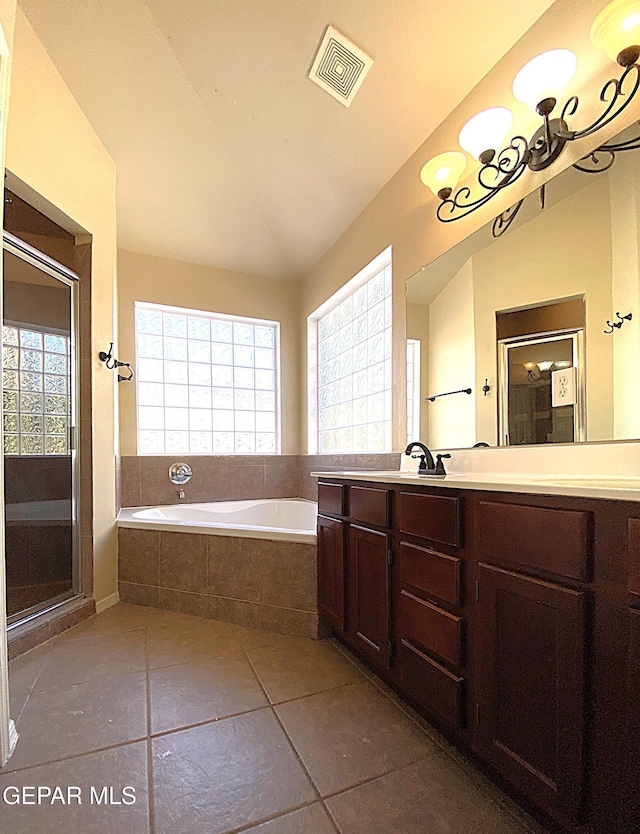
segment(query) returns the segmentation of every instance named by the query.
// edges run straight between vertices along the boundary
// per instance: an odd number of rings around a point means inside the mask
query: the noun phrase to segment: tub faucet
[[[435,468],[436,468],[432,453],[425,445],[419,442],[410,442],[405,450],[404,454],[410,456],[415,459],[419,458],[420,462],[418,472],[424,474],[435,473]],[[414,453],[412,449],[417,448],[421,450],[421,453]]]
[[[186,497],[184,489],[179,489],[177,492],[178,498],[181,499],[185,499]]]

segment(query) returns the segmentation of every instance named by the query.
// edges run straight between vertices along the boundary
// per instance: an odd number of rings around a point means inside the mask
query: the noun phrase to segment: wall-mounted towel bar
[[[426,400],[432,402],[441,397],[449,396],[455,394],[464,393],[469,394],[473,393],[471,388],[465,388],[467,389],[462,389],[454,391],[448,392],[426,397]]]

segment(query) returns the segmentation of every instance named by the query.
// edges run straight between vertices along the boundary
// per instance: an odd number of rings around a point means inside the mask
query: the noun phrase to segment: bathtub
[[[310,544],[316,544],[316,524],[317,504],[303,499],[269,499],[265,500],[232,501],[175,505],[155,507],[121,509],[117,518],[118,528],[135,528],[236,537],[258,538],[270,540],[291,541]]]

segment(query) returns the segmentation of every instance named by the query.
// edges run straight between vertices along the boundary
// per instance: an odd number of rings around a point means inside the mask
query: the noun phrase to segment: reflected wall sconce
[[[450,222],[463,218],[483,206],[528,171],[546,170],[561,154],[567,143],[592,135],[613,122],[631,103],[640,87],[640,0],[613,0],[594,20],[590,33],[592,44],[622,68],[620,76],[609,80],[601,90],[602,112],[589,124],[579,129],[570,129],[569,122],[579,109],[578,96],[569,97],[557,116],[553,115],[558,102],[575,73],[577,57],[568,49],[555,49],[536,56],[521,68],[513,82],[513,95],[540,116],[543,122],[532,136],[514,135],[504,148],[503,144],[511,126],[512,114],[505,107],[495,107],[481,112],[468,121],[459,133],[459,146],[481,163],[474,189],[468,186],[456,187],[467,165],[459,160],[452,166],[451,157],[464,155],[454,151],[436,156],[422,168],[421,178],[441,200],[436,213],[440,222]],[[573,166],[587,173],[598,173],[611,167],[618,152],[640,148],[640,133],[633,138],[620,143],[604,143]],[[497,238],[509,228],[522,204],[521,200],[495,218],[492,235]],[[544,208],[544,185],[541,190],[541,203]]]
[[[622,317],[618,311],[616,314],[618,321],[613,323],[608,320],[607,319],[606,324],[609,329],[603,331],[606,335],[613,333],[614,329],[621,329],[625,321],[632,321],[632,312]]]
[[[112,355],[113,347],[113,341],[110,345],[108,353],[103,351],[99,352],[99,359],[105,364],[108,369],[113,370],[120,368],[126,368],[129,372],[129,376],[123,376],[118,371],[117,380],[119,382],[132,380],[134,376],[134,370],[129,363],[119,361]]]

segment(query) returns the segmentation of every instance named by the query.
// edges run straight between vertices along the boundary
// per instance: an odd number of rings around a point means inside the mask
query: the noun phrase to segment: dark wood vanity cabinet
[[[355,648],[368,657],[378,667],[384,669],[389,667],[391,653],[390,640],[390,587],[391,539],[387,533],[352,524],[349,531],[348,566],[348,608],[349,612],[347,633]]]
[[[485,770],[552,827],[577,834],[640,834],[640,506],[629,502],[455,489],[326,479],[319,492],[319,606],[322,619],[392,686]]]
[[[584,593],[520,574],[481,563],[478,568],[477,645],[478,660],[475,679],[475,740],[478,751],[514,785],[543,808],[554,808],[573,819],[578,819],[582,808],[585,739],[584,728],[585,687],[584,660],[586,642]]]
[[[345,534],[346,522],[318,515],[317,524],[318,548],[318,604],[319,614],[328,625],[340,632],[344,631],[345,627]]]

